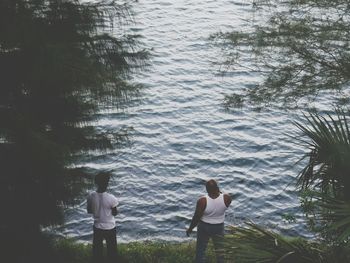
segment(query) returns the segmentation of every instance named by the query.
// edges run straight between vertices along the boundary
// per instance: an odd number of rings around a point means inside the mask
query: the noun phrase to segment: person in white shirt
[[[190,226],[186,231],[187,236],[189,236],[193,229],[197,226],[196,261],[196,263],[203,263],[205,259],[205,252],[210,238],[212,238],[218,263],[223,263],[224,261],[223,245],[225,212],[233,200],[231,198],[228,194],[222,194],[215,180],[212,179],[206,182],[206,188],[208,195],[202,197],[198,199],[195,212],[191,222]]]
[[[116,197],[111,194],[107,193],[106,191],[110,177],[109,173],[103,172],[99,172],[95,177],[95,183],[97,186],[97,190],[90,193],[87,199],[87,212],[91,214],[94,218],[93,233],[93,261],[97,263],[98,262],[103,262],[103,240],[106,240],[108,262],[116,262],[117,241],[116,232],[115,216],[117,215],[117,206],[119,202]]]

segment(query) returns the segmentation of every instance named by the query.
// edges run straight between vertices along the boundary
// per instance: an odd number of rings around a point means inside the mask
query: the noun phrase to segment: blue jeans
[[[224,263],[224,250],[223,246],[224,232],[224,223],[218,224],[211,224],[200,221],[197,227],[197,235],[196,254],[196,258],[195,263],[201,263],[205,262],[205,254],[209,239],[212,238],[217,260],[218,263]]]

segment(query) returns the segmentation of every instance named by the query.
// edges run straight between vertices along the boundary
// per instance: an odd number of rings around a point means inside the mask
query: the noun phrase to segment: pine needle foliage
[[[258,0],[253,2],[253,9],[257,11],[257,16],[262,13],[262,17],[256,21],[252,20],[253,28],[244,31],[236,30],[229,32],[219,32],[211,37],[222,48],[224,60],[223,65],[230,69],[239,66],[247,67],[256,70],[264,76],[262,82],[234,94],[228,95],[227,102],[243,101],[248,104],[263,105],[274,103],[282,103],[286,105],[297,102],[301,98],[314,99],[321,91],[330,91],[337,92],[339,98],[344,104],[349,99],[346,93],[350,78],[349,48],[350,40],[350,34],[348,29],[350,25],[349,7],[350,2],[346,0],[333,1],[315,0],[290,0],[286,1],[272,0]],[[249,62],[249,66],[242,58]]]
[[[139,86],[129,83],[130,74],[143,67],[147,58],[147,51],[140,49],[139,35],[124,35],[123,26],[133,20],[129,4],[118,1],[103,1],[81,2],[77,0],[0,0],[0,165],[1,169],[0,182],[0,204],[7,216],[1,216],[0,223],[1,236],[7,245],[21,241],[21,234],[31,228],[32,234],[40,232],[40,227],[63,222],[62,206],[71,202],[81,190],[83,170],[73,168],[78,154],[92,150],[112,149],[116,133],[99,133],[93,125],[99,110],[112,106],[116,107],[138,93]]]

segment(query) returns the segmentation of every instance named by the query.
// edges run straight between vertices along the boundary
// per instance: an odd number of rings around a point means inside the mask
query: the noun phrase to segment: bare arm
[[[87,201],[87,213],[91,214],[92,212],[92,207],[90,198],[88,198]]]
[[[112,215],[115,216],[118,214],[117,207],[113,207],[112,210]]]
[[[187,237],[192,232],[193,228],[195,228],[198,224],[200,220],[203,215],[204,211],[206,207],[206,199],[204,196],[197,201],[195,212],[193,217],[192,218],[190,226],[186,231]]]
[[[224,200],[226,207],[229,207],[230,203],[231,205],[232,199],[228,194],[224,194]]]

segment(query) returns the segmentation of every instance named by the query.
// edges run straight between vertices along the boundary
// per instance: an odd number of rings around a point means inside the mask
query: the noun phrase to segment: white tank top
[[[225,212],[227,208],[224,201],[224,194],[220,194],[216,199],[213,199],[206,195],[206,207],[202,216],[201,221],[211,224],[219,224],[224,222],[225,214]]]

